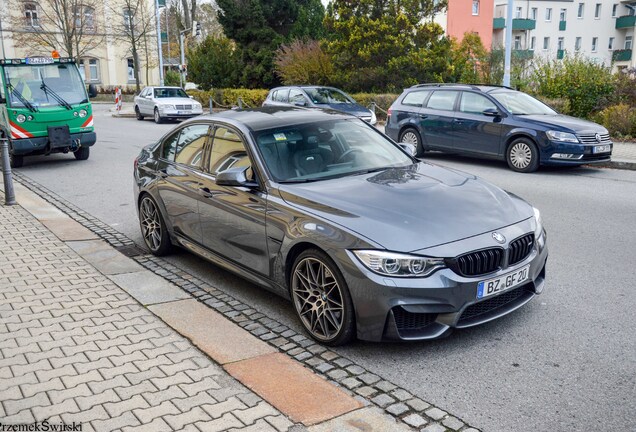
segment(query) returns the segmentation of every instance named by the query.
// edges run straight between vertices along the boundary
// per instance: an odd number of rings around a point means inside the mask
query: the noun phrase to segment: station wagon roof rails
[[[516,90],[515,89],[509,86],[502,85],[496,84],[476,84],[472,83],[474,84],[469,84],[467,85],[474,86],[488,87],[503,88],[512,90]]]
[[[421,84],[417,84],[410,87],[412,88],[429,87],[466,87],[470,88],[474,90],[480,90],[477,86],[473,84],[453,83],[425,83]]]

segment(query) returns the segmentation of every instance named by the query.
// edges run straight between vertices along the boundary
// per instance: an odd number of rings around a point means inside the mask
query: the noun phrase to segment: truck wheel
[[[81,148],[74,152],[74,155],[77,160],[86,160],[89,158],[90,152],[90,147],[81,147]]]
[[[24,157],[21,155],[15,155],[11,153],[11,150],[9,154],[10,155],[9,159],[11,168],[19,168],[23,166],[24,161]]]

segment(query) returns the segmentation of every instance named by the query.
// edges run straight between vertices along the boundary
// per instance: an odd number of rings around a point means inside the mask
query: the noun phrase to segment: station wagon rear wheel
[[[506,154],[506,159],[509,167],[513,170],[519,172],[527,173],[537,171],[539,164],[539,155],[536,145],[528,139],[524,138],[518,138],[509,145]]]
[[[406,143],[415,146],[415,156],[421,156],[424,152],[420,135],[415,129],[411,128],[406,128],[401,134],[399,140],[402,143]]]
[[[166,227],[159,209],[156,203],[149,195],[145,195],[140,202],[139,207],[139,220],[143,238],[146,245],[152,254],[159,256],[165,255],[170,252],[172,246],[170,240]]]
[[[292,269],[291,280],[291,293],[295,308],[301,322],[305,328],[314,339],[323,344],[333,346],[345,344],[353,339],[355,335],[355,322],[353,306],[346,284],[336,265],[325,253],[318,250],[310,249],[300,254],[296,259]]]

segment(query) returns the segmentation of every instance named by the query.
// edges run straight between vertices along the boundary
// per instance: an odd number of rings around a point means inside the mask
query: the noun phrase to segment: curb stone
[[[261,340],[305,366],[321,377],[341,388],[345,392],[361,400],[364,404],[377,407],[401,423],[418,428],[413,423],[422,425],[435,424],[439,431],[453,430],[441,425],[447,419],[457,420],[463,424],[456,432],[479,431],[459,418],[413,396],[406,390],[376,375],[347,358],[316,343],[312,340],[281,323],[266,316],[219,289],[160,258],[149,254],[138,246],[130,239],[96,218],[77,207],[43,186],[20,173],[14,171],[14,177],[24,186],[65,213],[70,217],[148,270],[176,285],[200,302],[221,314]],[[355,388],[355,393],[349,389],[351,378],[364,381],[364,386]],[[397,403],[403,403],[407,409],[387,409]],[[433,414],[434,418],[426,414],[425,410]],[[458,424],[452,421],[453,426]]]

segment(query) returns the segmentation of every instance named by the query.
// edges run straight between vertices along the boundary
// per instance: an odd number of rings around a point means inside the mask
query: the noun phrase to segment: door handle
[[[168,175],[165,169],[160,169],[162,170],[158,170],[157,173],[158,177],[159,177],[163,179],[167,177],[168,177]]]
[[[213,195],[211,190],[207,187],[200,187],[199,190],[200,194],[207,198],[212,197]]]
[[[428,118],[428,115],[424,114],[418,114],[418,115],[421,119],[425,119]]]
[[[453,119],[453,122],[456,123],[460,124],[464,122],[462,119]]]

